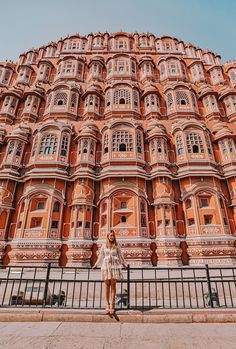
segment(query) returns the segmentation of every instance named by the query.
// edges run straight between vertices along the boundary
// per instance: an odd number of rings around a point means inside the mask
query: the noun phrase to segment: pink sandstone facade
[[[0,258],[2,264],[46,265],[49,261],[55,265],[82,266],[93,265],[98,250],[108,230],[114,228],[128,263],[132,266],[168,266],[212,264],[219,265],[234,264],[236,259],[236,150],[235,146],[236,130],[236,61],[221,64],[220,56],[168,36],[156,37],[152,34],[116,32],[90,34],[86,36],[74,35],[21,54],[17,63],[7,61],[0,63]]]

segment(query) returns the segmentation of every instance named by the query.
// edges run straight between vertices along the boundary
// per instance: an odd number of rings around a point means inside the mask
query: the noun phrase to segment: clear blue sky
[[[17,60],[20,53],[25,51],[32,47],[36,48],[47,43],[58,39],[67,35],[76,33],[87,34],[91,32],[104,31],[113,32],[121,30],[132,32],[136,31],[143,32],[152,32],[156,35],[171,35],[204,48],[208,48],[222,56],[222,62],[236,58],[236,0],[82,0],[0,0],[0,60],[10,59]]]

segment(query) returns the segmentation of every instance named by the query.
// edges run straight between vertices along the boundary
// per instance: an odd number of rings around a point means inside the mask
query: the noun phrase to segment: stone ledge
[[[100,310],[94,310],[96,311],[88,310],[81,311],[77,310],[63,310],[57,309],[53,310],[49,309],[42,310],[34,309],[27,310],[17,309],[2,309],[0,311],[0,322],[42,322],[40,321],[49,322],[115,322],[117,321],[125,323],[236,323],[236,310],[218,311],[220,310],[195,310],[197,311],[186,310],[172,311],[168,310],[166,311],[143,313],[139,311],[117,311],[115,316],[106,315]]]

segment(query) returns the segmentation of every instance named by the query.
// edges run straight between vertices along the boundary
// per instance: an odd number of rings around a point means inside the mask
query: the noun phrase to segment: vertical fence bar
[[[210,300],[210,305],[213,309],[214,307],[212,296],[212,292],[211,283],[209,269],[208,264],[205,265],[206,271],[207,281],[208,289]]]
[[[127,309],[130,309],[130,266],[128,263],[127,270]]]
[[[48,290],[49,280],[50,274],[51,264],[50,262],[47,266],[46,280],[45,283],[44,295],[43,302],[43,307],[47,306],[46,305]]]

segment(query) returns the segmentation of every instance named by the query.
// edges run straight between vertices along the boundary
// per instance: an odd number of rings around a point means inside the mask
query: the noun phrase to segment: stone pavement
[[[118,322],[114,323],[68,322],[12,322],[6,323],[0,322],[0,349],[104,349],[137,349],[141,348],[148,349],[189,349],[193,348],[198,349],[236,349],[236,325],[233,323],[223,323],[219,324],[207,323],[174,324],[138,323],[124,323]]]

